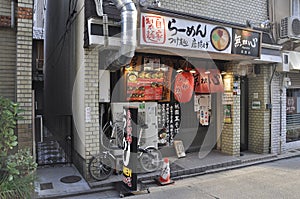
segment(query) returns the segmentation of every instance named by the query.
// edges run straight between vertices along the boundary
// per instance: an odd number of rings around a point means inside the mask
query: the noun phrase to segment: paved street
[[[241,198],[270,198],[274,199],[279,198],[296,199],[300,198],[300,157],[298,157],[269,163],[233,170],[217,173],[204,175],[196,177],[176,181],[175,184],[161,187],[154,185],[150,185],[151,194],[145,194],[128,197],[136,199],[143,198],[152,198],[150,199],[166,198],[179,199],[186,198],[190,199],[195,198],[213,199],[214,198],[226,199]],[[72,197],[71,198],[80,199],[119,198],[119,194],[113,190],[108,192],[104,192],[92,194],[84,196]]]

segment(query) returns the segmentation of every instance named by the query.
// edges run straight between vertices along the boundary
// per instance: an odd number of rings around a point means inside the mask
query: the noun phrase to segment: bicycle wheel
[[[116,144],[118,148],[123,149],[123,139],[124,135],[123,134],[123,130],[121,124],[115,123],[112,132],[113,130],[112,135],[115,137],[116,141],[115,139],[115,144]]]
[[[89,163],[89,170],[90,174],[94,179],[99,181],[107,179],[113,172],[114,168],[114,159],[107,153],[101,153],[103,154],[99,154],[99,155],[92,158]]]
[[[153,147],[149,147],[145,149],[145,152],[142,152],[142,153],[139,159],[140,164],[143,170],[147,172],[152,172],[157,170],[160,169],[162,161],[162,157],[161,152],[157,149]]]

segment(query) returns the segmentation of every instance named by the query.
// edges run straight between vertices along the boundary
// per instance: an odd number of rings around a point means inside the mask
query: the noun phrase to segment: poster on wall
[[[158,128],[161,129],[165,129],[167,135],[166,136],[167,141],[168,145],[172,145],[175,136],[179,133],[180,129],[181,115],[180,108],[180,104],[178,103],[158,103]]]
[[[210,121],[210,117],[211,101],[211,96],[209,95],[195,95],[194,100],[194,108],[196,113],[197,111],[197,116],[201,125],[204,126],[208,126]]]
[[[170,84],[172,72],[172,67],[165,64],[161,64],[160,58],[152,57],[144,57],[144,64],[138,66],[135,64],[140,64],[141,58],[134,58],[134,63],[130,65],[134,65],[134,69],[132,66],[130,69],[125,70],[126,82],[127,88],[126,86],[126,90],[127,97],[125,98],[129,101],[170,101]],[[140,55],[136,57],[141,57]]]
[[[224,106],[224,123],[232,123],[231,109],[231,105],[229,104],[225,105]]]
[[[233,104],[233,93],[231,92],[224,92],[222,98],[223,96],[222,104]]]
[[[287,115],[288,114],[296,114],[297,112],[297,97],[287,97],[286,108]]]

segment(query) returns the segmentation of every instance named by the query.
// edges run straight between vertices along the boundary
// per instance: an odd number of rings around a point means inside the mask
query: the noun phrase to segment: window
[[[286,140],[287,142],[291,142],[300,140],[300,89],[288,89],[287,92],[286,108],[287,118],[286,117],[287,125],[287,129]]]

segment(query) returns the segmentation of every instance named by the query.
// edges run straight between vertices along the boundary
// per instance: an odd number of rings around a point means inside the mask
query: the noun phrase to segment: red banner
[[[209,93],[224,92],[222,77],[219,70],[217,69],[211,69],[207,70],[204,68],[197,68],[197,74],[196,72],[194,76],[195,80],[195,93]]]

